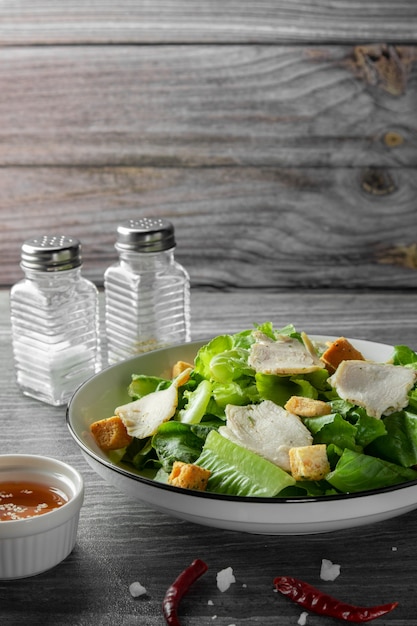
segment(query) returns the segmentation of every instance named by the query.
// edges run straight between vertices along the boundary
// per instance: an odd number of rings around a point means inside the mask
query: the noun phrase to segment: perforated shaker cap
[[[144,217],[136,220],[130,220],[119,225],[117,229],[117,241],[115,245],[116,249],[121,251],[125,250],[139,252],[158,252],[174,248],[176,244],[173,224],[167,220],[158,218],[148,218]]]
[[[78,239],[61,235],[45,235],[38,237],[26,240],[22,246],[21,251],[21,267],[24,269],[30,269],[48,272],[67,270],[81,266],[82,262],[81,253],[81,245]]]

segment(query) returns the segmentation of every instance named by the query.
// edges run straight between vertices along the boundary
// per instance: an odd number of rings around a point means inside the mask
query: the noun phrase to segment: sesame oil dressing
[[[11,482],[0,482],[0,521],[20,520],[41,515],[60,507],[69,501],[67,495],[62,491],[57,488],[38,483],[9,481]]]

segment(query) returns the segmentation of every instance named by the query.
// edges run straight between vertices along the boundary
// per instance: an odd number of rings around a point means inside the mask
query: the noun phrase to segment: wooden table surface
[[[349,287],[353,288],[417,288],[416,198],[417,138],[417,3],[413,0],[371,0],[353,3],[348,0],[193,0],[133,0],[81,2],[73,0],[14,0],[0,3],[0,285],[7,287],[20,278],[19,259],[21,243],[30,236],[59,232],[82,239],[85,275],[101,286],[105,269],[116,258],[114,243],[117,225],[124,220],[147,216],[169,218],[176,228],[178,260],[188,268],[193,285],[206,290]]]
[[[33,578],[0,583],[0,623],[11,625],[46,624],[76,626],[137,625],[164,626],[161,604],[166,589],[184,567],[198,557],[208,562],[209,570],[192,588],[181,604],[181,623],[185,626],[252,626],[291,626],[302,622],[301,609],[273,591],[273,578],[280,574],[298,576],[344,600],[363,605],[399,600],[398,609],[374,623],[396,626],[415,624],[417,613],[417,511],[386,521],[358,528],[310,536],[260,536],[203,527],[173,518],[119,493],[91,470],[67,430],[64,407],[54,408],[22,396],[16,386],[12,364],[8,296],[8,290],[0,291],[0,395],[1,449],[3,453],[33,453],[49,455],[67,461],[82,473],[86,487],[85,501],[81,514],[77,544],[70,556],[54,569]],[[239,291],[227,294],[194,291],[192,298],[193,340],[251,327],[253,322],[272,321],[278,326],[290,321],[308,332],[338,334],[390,343],[405,343],[416,349],[417,294],[413,293],[371,292],[288,292],[270,293]],[[227,567],[233,567],[236,583],[222,594],[216,586],[216,572]],[[341,565],[341,574],[333,583],[320,580],[322,558]],[[136,580],[146,587],[147,595],[134,599],[129,592],[129,585]],[[339,623],[332,619],[308,614],[306,626]]]

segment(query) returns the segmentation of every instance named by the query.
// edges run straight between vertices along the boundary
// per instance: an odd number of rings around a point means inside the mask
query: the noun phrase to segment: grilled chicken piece
[[[169,420],[175,413],[178,403],[178,388],[186,383],[190,377],[191,367],[177,376],[168,388],[150,393],[137,400],[116,408],[115,413],[123,422],[129,435],[141,439],[153,435],[161,424]]]
[[[271,339],[260,331],[254,331],[255,343],[252,344],[248,361],[250,366],[257,372],[266,374],[287,375],[303,374],[315,371],[324,367],[324,365],[316,354],[310,341],[307,337],[303,337],[303,344],[297,339],[282,335],[275,340]]]
[[[311,445],[313,440],[310,431],[305,427],[300,418],[292,414],[268,399],[259,404],[243,406],[227,405],[226,410],[227,421],[225,426],[219,427],[219,433],[235,443],[263,457],[287,471],[290,471],[289,449],[294,447]]]
[[[331,385],[342,399],[364,408],[369,415],[378,419],[384,415],[388,415],[407,406],[408,402],[408,393],[416,382],[417,374],[415,370],[400,366],[396,366],[389,364],[382,364],[359,360],[347,360],[341,362],[336,371],[328,380]]]

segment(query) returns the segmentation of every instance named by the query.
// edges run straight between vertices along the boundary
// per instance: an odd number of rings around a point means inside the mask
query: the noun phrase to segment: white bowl
[[[78,528],[79,515],[84,496],[84,483],[80,473],[67,464],[51,458],[37,455],[9,454],[0,456],[0,483],[15,482],[23,482],[38,483],[64,492],[68,500],[60,507],[33,517],[0,521],[0,579],[4,580],[28,577],[41,573],[57,565],[71,553],[75,545]]]
[[[88,428],[92,422],[112,415],[117,406],[130,401],[127,391],[133,373],[165,376],[169,377],[172,366],[179,360],[192,362],[198,350],[206,342],[194,342],[148,353],[123,361],[104,370],[83,384],[74,394],[67,409],[67,421],[70,432],[90,465],[98,474],[117,489],[167,514],[196,523],[230,530],[272,535],[290,535],[320,533],[360,526],[392,518],[417,508],[417,480],[383,489],[345,495],[286,499],[227,496],[181,489],[145,478],[126,467],[112,463],[104,451],[99,449]],[[366,358],[383,362],[392,356],[393,348],[387,345],[361,340],[350,339]],[[312,336],[320,342],[335,338]]]

